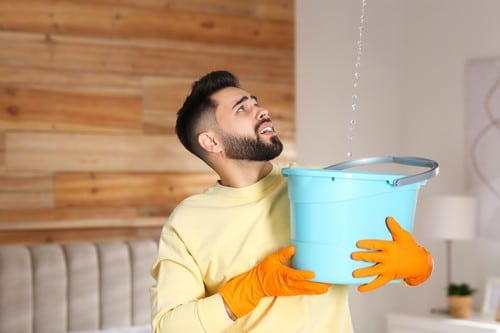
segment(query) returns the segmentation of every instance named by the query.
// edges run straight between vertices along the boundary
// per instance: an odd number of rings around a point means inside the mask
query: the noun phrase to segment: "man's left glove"
[[[313,271],[298,270],[291,268],[284,263],[293,256],[295,252],[295,247],[289,246],[269,256],[251,269],[231,279],[219,289],[220,293],[224,300],[225,305],[229,308],[236,318],[240,318],[253,310],[258,304],[263,297],[272,296],[283,296],[312,295],[323,294],[327,292],[331,286],[330,284],[310,281],[315,275]]]
[[[361,240],[357,242],[357,247],[366,249],[372,251],[361,251],[352,253],[351,258],[358,261],[375,262],[373,266],[357,269],[353,271],[353,276],[359,278],[379,275],[373,281],[359,286],[357,290],[364,292],[379,288],[394,279],[403,279],[408,285],[415,286],[420,284],[427,280],[431,274],[433,269],[433,259],[429,252],[424,248],[417,244],[410,233],[402,228],[393,217],[386,218],[386,224],[392,236],[393,241],[379,240]]]

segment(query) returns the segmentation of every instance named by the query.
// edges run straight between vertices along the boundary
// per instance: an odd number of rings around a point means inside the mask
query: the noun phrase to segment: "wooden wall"
[[[0,5],[0,243],[64,242],[82,240],[126,239],[156,237],[173,207],[186,196],[199,191],[215,180],[215,175],[202,163],[183,149],[174,133],[175,116],[193,81],[210,70],[227,69],[238,75],[244,87],[259,97],[260,103],[269,108],[286,147],[283,159],[294,159],[294,0],[1,0]]]

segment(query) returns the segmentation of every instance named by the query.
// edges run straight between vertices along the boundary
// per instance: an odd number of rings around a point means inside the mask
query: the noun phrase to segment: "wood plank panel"
[[[83,240],[92,242],[118,240],[149,239],[158,240],[161,232],[161,227],[148,227],[138,228],[134,227],[124,228],[111,227],[109,228],[96,228],[74,229],[48,230],[32,230],[0,231],[0,244],[29,244],[52,243],[65,243],[80,242]]]
[[[188,0],[190,1],[182,0],[87,0],[87,2],[103,3],[115,5],[119,5],[131,7],[143,7],[161,9],[176,9],[203,12],[213,12],[222,14],[255,17],[266,19],[278,19],[292,22],[294,18],[294,0],[259,0],[255,1],[241,0]],[[71,0],[75,2],[80,0]]]
[[[0,171],[0,210],[26,208],[30,208],[53,207],[53,189],[52,176],[49,174],[45,174],[25,172],[6,172]]]
[[[197,11],[187,11],[168,8],[126,7],[119,4],[93,3],[77,1],[25,0],[5,0],[0,3],[0,10],[3,14],[0,18],[0,24],[4,30],[37,32],[46,33],[58,33],[68,35],[93,36],[101,36],[125,38],[133,37],[195,41],[199,42],[237,47],[249,47],[279,49],[292,51],[294,47],[294,27],[291,22],[276,20],[260,20],[255,18],[237,15],[228,15]]]
[[[186,97],[189,93],[193,80],[185,78],[173,77],[157,77],[145,76],[143,82],[143,132],[150,134],[160,134],[175,135],[175,125],[177,116],[177,112],[182,105]]]
[[[293,82],[293,73],[294,60],[293,53],[276,53],[267,51],[263,52],[253,49],[242,49],[237,52],[224,48],[210,47],[206,45],[178,42],[133,44],[133,41],[117,42],[107,39],[96,39],[66,38],[58,36],[33,35],[21,36],[17,34],[0,32],[0,65],[14,67],[35,67],[43,69],[62,70],[74,70],[96,72],[112,72],[126,74],[161,76],[180,76],[195,79],[209,71],[219,69],[227,69],[239,75],[241,79],[286,83]]]
[[[127,228],[162,227],[166,221],[166,217],[150,217],[148,218],[133,218],[129,219],[111,218],[99,218],[93,219],[73,220],[69,219],[52,221],[54,220],[36,221],[17,221],[16,223],[0,222],[0,231],[31,230],[49,230],[72,229],[103,228]]]
[[[198,11],[210,11],[234,15],[238,15],[255,17],[263,19],[268,19],[281,20],[289,22],[293,22],[294,16],[294,0],[258,0],[254,1],[242,0],[233,1],[221,0],[192,0],[188,1],[182,0],[170,0],[168,5],[170,8],[191,10]]]
[[[74,70],[51,70],[28,67],[14,67],[0,66],[0,83],[5,86],[25,87],[59,91],[97,92],[111,94],[115,93],[140,96],[142,93],[142,76],[131,74],[107,73],[97,73],[78,69]]]
[[[162,206],[172,209],[182,200],[191,194],[200,192],[216,181],[218,177],[213,173],[188,173],[184,172],[170,173],[98,173],[94,172],[88,173],[63,173],[55,174],[55,185],[54,190],[56,207],[106,207],[149,206]]]
[[[144,102],[143,104],[145,109],[151,109],[164,110],[171,113],[176,114],[178,110],[182,105],[185,99],[191,90],[191,86],[196,78],[192,79],[183,77],[153,76],[145,76],[143,80]]]
[[[23,223],[28,222],[35,223],[49,221],[80,220],[99,219],[108,219],[112,218],[119,219],[131,219],[139,217],[160,216],[160,215],[146,214],[149,212],[140,212],[134,207],[92,207],[90,210],[88,207],[82,208],[61,208],[57,207],[45,208],[16,209],[12,207],[6,210],[0,210],[0,223],[7,225],[10,223],[14,224],[19,222]],[[168,213],[162,215],[164,216],[168,215]]]
[[[294,23],[295,7],[295,0],[256,0],[257,4],[257,9],[256,16],[263,18],[274,19],[288,21]]]
[[[61,207],[39,208],[15,208],[11,208],[4,210],[0,210],[0,223],[5,224],[21,222],[22,223],[31,222],[36,223],[40,222],[43,223],[47,221],[62,221],[69,220],[78,221],[99,219],[108,220],[116,219],[127,220],[141,218],[148,218],[157,217],[165,219],[171,214],[172,208],[162,203],[162,206],[144,206],[134,207],[130,206],[124,207]]]
[[[52,131],[77,131],[137,133],[142,130],[142,97],[135,95],[81,92],[55,91],[37,89],[19,88],[14,86],[0,84],[0,126],[6,129],[41,130]]]
[[[240,0],[231,1],[223,0],[193,0],[189,1],[177,0],[169,0],[166,5],[168,8],[201,12],[211,12],[229,15],[247,16],[254,17],[256,16],[256,1]],[[130,3],[137,0],[126,0]]]
[[[111,135],[68,133],[7,132],[5,140],[6,158],[5,165],[7,169],[14,170],[76,171],[185,171],[207,171],[209,167],[185,150],[174,136]]]
[[[176,111],[171,109],[170,110],[158,109],[143,109],[143,133],[150,135],[157,135],[161,134],[166,135],[175,135]]]
[[[5,162],[5,133],[2,131],[0,131],[0,170],[2,170]]]
[[[211,70],[226,69],[236,74],[246,89],[258,96],[262,105],[268,109],[286,148],[278,160],[285,164],[295,160],[294,45],[294,0],[21,0],[2,0],[0,4],[0,207],[0,238],[0,242],[62,242],[86,240],[132,239],[148,237],[158,239],[161,225],[180,199],[201,189],[201,181],[189,175],[212,171],[180,145],[174,133],[176,115],[193,81]],[[178,172],[172,181],[170,176]]]

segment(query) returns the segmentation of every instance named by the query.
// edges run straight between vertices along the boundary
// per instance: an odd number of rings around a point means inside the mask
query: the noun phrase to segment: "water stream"
[[[359,110],[359,105],[358,96],[360,73],[361,61],[363,50],[363,35],[365,27],[365,22],[366,0],[362,0],[361,14],[360,16],[358,41],[357,42],[356,54],[353,79],[354,79],[352,87],[352,95],[349,125],[348,134],[348,146],[347,157],[351,158],[353,156],[352,147],[352,143],[357,122],[356,117]]]

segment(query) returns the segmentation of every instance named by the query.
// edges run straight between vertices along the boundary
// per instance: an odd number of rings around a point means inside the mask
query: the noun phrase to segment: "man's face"
[[[225,154],[229,158],[242,160],[265,161],[273,159],[281,154],[283,146],[275,131],[267,110],[263,108],[259,105],[256,97],[239,88],[231,87],[227,87],[215,93],[212,97],[217,102],[216,117],[217,123],[219,123],[220,139],[224,147]]]

